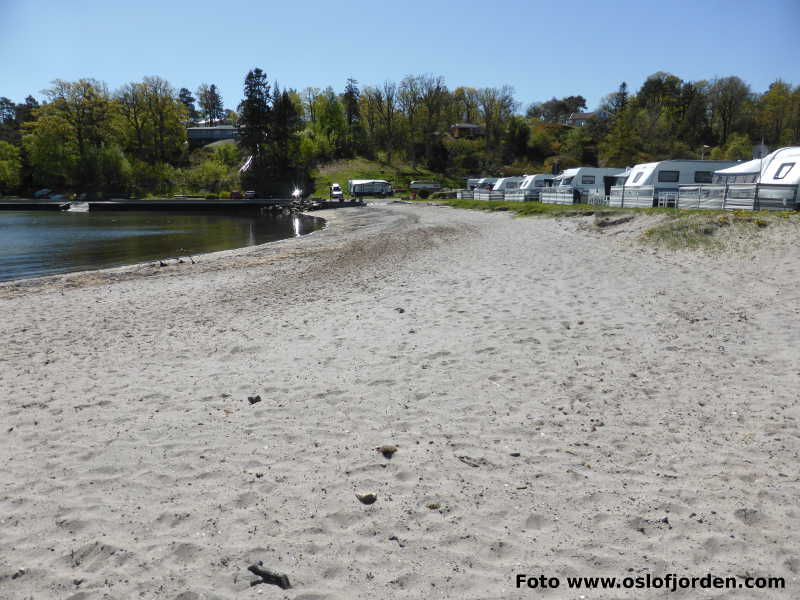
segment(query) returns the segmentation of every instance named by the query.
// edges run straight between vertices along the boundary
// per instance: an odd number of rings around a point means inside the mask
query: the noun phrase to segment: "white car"
[[[336,183],[332,183],[330,187],[330,196],[331,200],[336,200],[343,201],[344,199],[343,192],[340,184]]]

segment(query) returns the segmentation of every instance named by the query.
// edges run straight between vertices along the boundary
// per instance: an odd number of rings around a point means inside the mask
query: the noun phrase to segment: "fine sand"
[[[800,326],[800,249],[789,225],[769,227],[759,238],[717,255],[657,250],[635,239],[652,216],[595,232],[588,217],[541,219],[394,203],[326,213],[329,227],[304,238],[200,257],[195,264],[148,265],[0,284],[0,599],[22,599],[427,599],[800,598]],[[706,575],[778,576],[786,579],[784,591],[629,591],[516,590],[515,574],[558,576]],[[246,566],[256,563],[288,575],[292,589],[256,584]],[[399,447],[389,460],[375,449],[386,443]],[[355,493],[375,492],[377,502],[362,505]]]

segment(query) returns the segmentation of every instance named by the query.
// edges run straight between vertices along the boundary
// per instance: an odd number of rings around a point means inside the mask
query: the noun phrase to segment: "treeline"
[[[257,68],[245,77],[242,102],[234,110],[226,109],[215,85],[202,84],[194,96],[186,87],[177,91],[161,78],[149,77],[110,93],[103,83],[89,79],[74,82],[54,81],[41,105],[30,95],[21,105],[0,97],[0,192],[40,187],[101,193],[170,193],[203,189],[214,192],[241,187],[266,193],[285,194],[291,186],[304,186],[315,167],[333,160],[362,156],[390,163],[404,161],[451,177],[486,174],[511,174],[579,165],[624,166],[672,157],[750,159],[753,145],[762,141],[770,147],[800,144],[800,87],[778,80],[763,92],[755,92],[736,76],[687,82],[670,73],[655,73],[634,93],[623,83],[606,96],[582,127],[569,117],[587,109],[586,99],[579,95],[532,103],[523,110],[511,87],[492,88],[448,87],[441,76],[425,74],[363,87],[350,78],[340,93],[329,88],[281,89]],[[188,124],[214,125],[223,122],[239,126],[239,144],[190,151],[185,135]],[[240,180],[238,167],[247,162]]]
[[[195,108],[195,99],[188,90],[182,89],[177,93],[168,82],[158,77],[146,77],[140,82],[128,83],[111,94],[104,83],[91,79],[83,79],[73,82],[57,80],[44,92],[45,100],[41,105],[30,95],[20,105],[0,97],[0,192],[19,189],[26,191],[42,188],[93,193],[98,195],[121,194],[169,193],[181,189],[198,189],[216,181],[218,187],[233,182],[229,174],[241,161],[236,147],[222,148],[191,155],[187,145],[186,127],[195,119],[206,118],[211,122],[236,118],[223,109],[222,100],[214,86],[202,85],[198,88],[199,108]]]

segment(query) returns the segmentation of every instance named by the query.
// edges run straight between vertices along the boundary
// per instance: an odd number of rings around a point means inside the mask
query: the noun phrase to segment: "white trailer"
[[[762,159],[755,159],[750,161],[737,163],[733,166],[714,171],[712,183],[718,184],[756,183],[761,171]]]
[[[540,192],[552,186],[554,176],[549,174],[537,174],[533,175],[524,175],[518,189],[510,192],[506,192],[505,197],[506,201],[538,201],[540,198]]]
[[[763,184],[786,185],[800,185],[800,147],[785,147],[773,152],[762,159],[762,165],[759,178],[757,183]]]
[[[501,191],[505,192],[515,190],[519,188],[523,180],[523,177],[504,177],[497,180],[492,188],[492,191]]]
[[[482,178],[478,180],[475,189],[484,190],[492,190],[493,186],[497,182],[498,178],[494,178],[488,177],[490,178]]]
[[[390,184],[385,180],[378,180],[372,179],[370,180],[348,180],[348,190],[351,195],[355,197],[368,196],[376,196],[385,197],[393,194],[393,190]]]
[[[613,183],[610,181],[626,171],[622,168],[607,168],[585,167],[579,167],[566,170],[553,179],[553,186],[561,188],[568,187],[579,190],[582,192],[604,192],[608,183]]]
[[[640,164],[632,167],[624,185],[615,187],[611,194],[610,206],[639,207],[675,206],[680,185],[712,184],[715,171],[736,165],[736,161],[686,160],[666,160]]]
[[[412,190],[417,190],[415,191],[423,190],[436,191],[441,189],[441,185],[439,183],[426,181],[411,181],[409,187]]]
[[[564,204],[598,202],[603,201],[610,192],[618,177],[624,174],[626,170],[622,168],[579,167],[567,169],[553,179],[553,189],[545,189],[541,194],[541,201],[547,203],[557,203]]]
[[[534,190],[538,188],[551,187],[556,176],[549,174],[536,174],[534,175],[526,175],[520,185],[520,189],[525,190]]]
[[[480,180],[480,178],[467,178],[466,181],[466,190],[472,190],[476,188]]]

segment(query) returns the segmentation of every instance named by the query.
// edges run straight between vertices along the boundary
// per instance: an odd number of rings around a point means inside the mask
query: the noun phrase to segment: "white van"
[[[339,183],[332,183],[330,187],[330,199],[333,200],[343,201],[344,199],[343,191]]]
[[[392,186],[385,180],[348,180],[348,189],[350,194],[355,197],[368,196],[376,196],[383,197],[390,196],[393,192]]]

